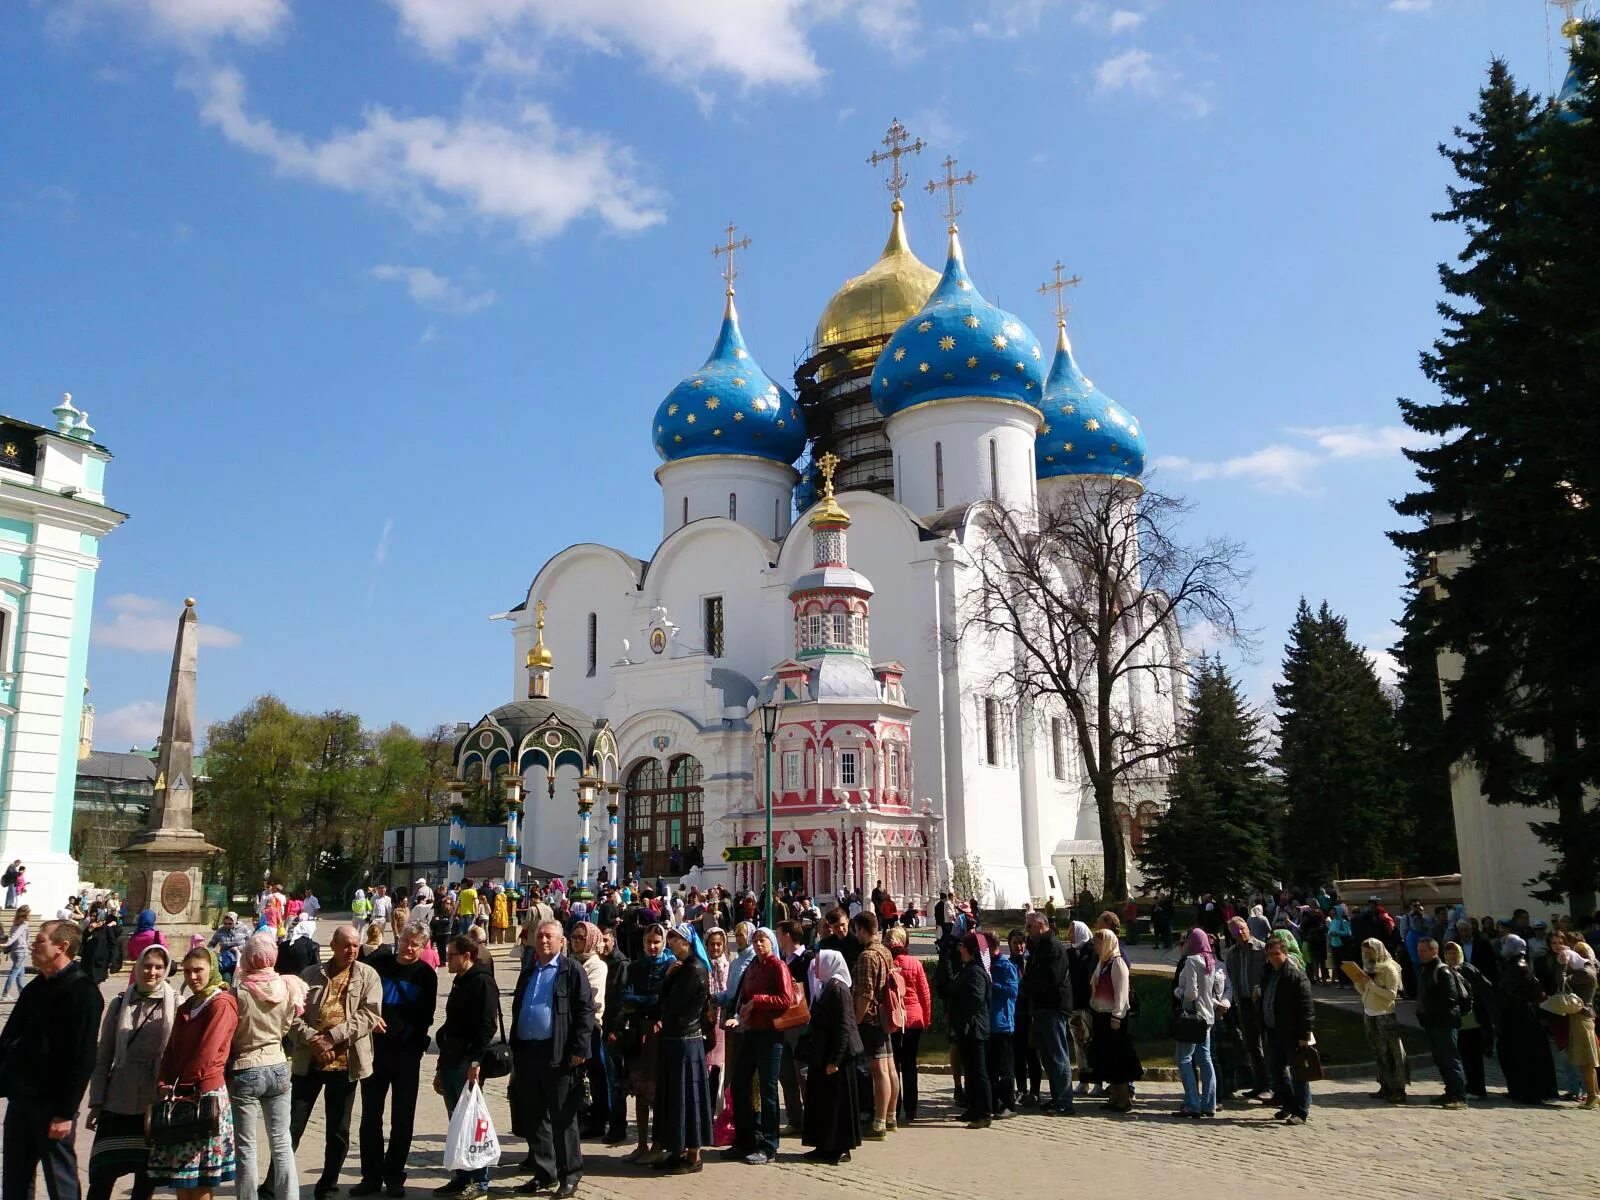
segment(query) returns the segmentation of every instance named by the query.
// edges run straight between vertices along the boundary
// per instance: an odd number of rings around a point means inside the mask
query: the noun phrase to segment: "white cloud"
[[[98,747],[112,748],[120,752],[136,748],[150,748],[159,737],[164,716],[164,702],[146,699],[135,701],[104,713],[96,712],[92,742]]]
[[[70,34],[105,15],[116,15],[130,21],[147,36],[197,50],[213,40],[228,39],[251,44],[267,41],[288,23],[291,15],[288,0],[66,0],[53,10],[50,17],[59,31]]]
[[[1363,648],[1374,669],[1381,686],[1387,691],[1392,691],[1398,686],[1399,664],[1395,655],[1387,649],[1368,646]]]
[[[419,306],[427,309],[463,315],[471,314],[491,306],[496,301],[496,294],[492,289],[472,294],[456,283],[425,267],[382,264],[372,267],[369,273],[374,280],[403,284],[411,300]]]
[[[381,566],[386,562],[395,525],[395,519],[391,516],[386,519],[382,528],[374,553],[374,566]]]
[[[1429,439],[1403,426],[1389,426],[1373,427],[1356,425],[1290,429],[1292,433],[1312,440],[1333,459],[1385,458],[1394,455],[1404,448],[1415,448],[1428,444]]]
[[[170,653],[174,646],[181,606],[165,600],[131,593],[110,596],[104,603],[110,618],[103,615],[92,627],[92,640],[95,645],[139,653]],[[216,648],[232,648],[243,644],[242,635],[222,627],[202,622],[198,628],[198,645]]]
[[[1417,12],[1424,11],[1430,8],[1433,0],[1390,0],[1387,6],[1390,11],[1401,12]]]
[[[1154,466],[1187,480],[1241,479],[1252,483],[1264,490],[1284,492],[1315,492],[1320,471],[1330,461],[1378,460],[1397,457],[1402,448],[1424,445],[1428,440],[1401,426],[1347,426],[1292,429],[1285,431],[1310,443],[1310,447],[1275,442],[1251,453],[1216,462],[1201,461],[1179,456],[1158,457]]]
[[[1113,35],[1130,32],[1140,27],[1146,19],[1146,13],[1125,10],[1116,10],[1111,13],[1108,22],[1108,32]]]
[[[1011,39],[1035,32],[1040,28],[1045,11],[1052,0],[989,0],[983,15],[972,23],[972,31],[982,36]],[[1083,20],[1088,19],[1081,8],[1075,19]]]
[[[510,222],[528,241],[550,238],[580,218],[592,215],[618,232],[636,232],[665,220],[655,191],[635,178],[632,153],[606,137],[560,126],[543,105],[526,104],[513,124],[478,118],[398,117],[379,105],[367,108],[360,128],[335,133],[319,143],[283,130],[246,110],[244,77],[227,67],[189,76],[185,82],[201,100],[201,117],[237,146],[268,158],[280,173],[393,204],[421,227],[436,226],[461,211],[484,220]]]
[[[1125,95],[1170,106],[1195,117],[1207,116],[1213,106],[1204,93],[1188,85],[1180,71],[1145,49],[1134,46],[1122,51],[1098,63],[1091,72],[1092,92],[1103,98]]]
[[[944,154],[959,147],[964,137],[962,130],[956,126],[944,108],[926,108],[908,115],[906,122],[914,137],[920,136],[928,143],[929,151],[936,161],[941,161]],[[929,175],[938,174],[942,179],[942,173],[929,167],[924,169]]]

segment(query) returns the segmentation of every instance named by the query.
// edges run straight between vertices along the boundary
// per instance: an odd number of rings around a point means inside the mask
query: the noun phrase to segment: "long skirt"
[[[1539,1020],[1524,1004],[1503,1013],[1497,1039],[1499,1061],[1505,1078],[1510,1099],[1524,1103],[1538,1103],[1556,1098],[1557,1092],[1554,1064],[1549,1041]]]
[[[804,1119],[801,1138],[802,1144],[814,1148],[824,1157],[835,1158],[861,1145],[858,1096],[855,1084],[856,1058],[847,1054],[836,1072],[829,1074],[824,1064],[813,1061],[806,1076]]]
[[[712,1145],[712,1110],[705,1056],[704,1039],[700,1037],[678,1038],[660,1037],[657,1041],[659,1063],[656,1078],[656,1139],[658,1147],[672,1154]]]
[[[1374,1052],[1377,1080],[1385,1092],[1403,1094],[1409,1082],[1408,1064],[1398,1018],[1392,1011],[1384,1014],[1364,1016],[1365,1033]]]
[[[641,1097],[649,1104],[655,1103],[658,1064],[660,1055],[658,1049],[659,1035],[652,1032],[644,1032],[638,1046],[626,1055],[626,1078],[627,1090],[630,1095]]]
[[[145,1114],[125,1114],[101,1110],[90,1155],[89,1167],[90,1173],[107,1172],[111,1177],[146,1169],[150,1161],[151,1145],[145,1135]]]
[[[151,1151],[148,1172],[153,1183],[189,1189],[211,1188],[234,1179],[236,1171],[235,1147],[230,1099],[225,1087],[206,1094],[216,1096],[220,1103],[220,1116],[216,1131],[177,1142],[155,1145]]]
[[[1595,1017],[1592,1011],[1587,1009],[1579,1013],[1570,1014],[1569,1021],[1567,1052],[1573,1067],[1595,1067],[1600,1064],[1600,1050],[1597,1050],[1595,1023]]]
[[[1126,1084],[1142,1079],[1143,1070],[1126,1019],[1114,1030],[1111,1025],[1111,1013],[1094,1011],[1089,1053],[1092,1074],[1096,1081],[1108,1084]]]

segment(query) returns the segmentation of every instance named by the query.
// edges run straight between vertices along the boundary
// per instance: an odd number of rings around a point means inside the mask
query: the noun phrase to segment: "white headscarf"
[[[808,971],[809,993],[811,1001],[815,1002],[828,982],[834,979],[839,979],[847,990],[854,984],[842,953],[831,949],[824,949],[819,952],[813,960]]]
[[[1069,934],[1070,945],[1075,948],[1080,947],[1092,940],[1092,933],[1088,925],[1082,921],[1074,920],[1071,924]]]

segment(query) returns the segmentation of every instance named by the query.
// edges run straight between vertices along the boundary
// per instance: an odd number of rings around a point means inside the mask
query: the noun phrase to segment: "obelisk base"
[[[154,830],[142,835],[116,853],[128,864],[128,896],[130,908],[136,912],[148,907],[156,912],[158,926],[168,929],[190,925],[197,930],[205,927],[203,878],[205,865],[221,850],[209,844],[197,831]]]

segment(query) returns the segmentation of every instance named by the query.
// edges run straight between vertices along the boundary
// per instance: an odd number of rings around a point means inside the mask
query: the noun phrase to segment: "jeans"
[[[441,1082],[448,1113],[452,1113],[464,1089],[468,1065],[465,1060],[460,1063],[447,1067],[441,1065],[437,1069]],[[489,1168],[485,1167],[474,1171],[452,1170],[452,1182],[461,1183],[475,1182],[486,1188],[489,1184]]]
[[[740,1039],[739,1055],[731,1077],[734,1104],[735,1146],[776,1156],[779,1144],[779,1077],[782,1055],[781,1034],[774,1030],[746,1030]],[[757,1130],[752,1101],[752,1080],[759,1075],[761,1106],[760,1125]]]
[[[1072,1110],[1072,1082],[1068,1014],[1057,1011],[1034,1011],[1031,1015],[1030,1035],[1050,1084],[1052,1107],[1058,1112]]]
[[[387,1037],[374,1038],[373,1073],[360,1083],[362,1114],[359,1130],[360,1170],[362,1182],[402,1186],[406,1179],[406,1164],[412,1141],[422,1058],[425,1046],[412,1049],[396,1045]],[[386,1101],[392,1094],[390,1133],[386,1149],[384,1135],[384,1112]]]
[[[1265,1054],[1269,1076],[1272,1082],[1274,1098],[1279,1108],[1303,1119],[1308,1118],[1311,1099],[1309,1082],[1295,1079],[1291,1067],[1298,1045],[1293,1039],[1281,1040],[1271,1028],[1265,1030]]]
[[[1217,1100],[1216,1077],[1211,1056],[1209,1027],[1203,1040],[1196,1042],[1176,1042],[1174,1056],[1184,1090],[1184,1111],[1210,1114],[1215,1112]]]
[[[25,957],[18,957],[11,964],[3,987],[0,991],[0,999],[4,999],[15,988],[19,993],[24,985],[24,977],[27,961]]]
[[[66,1138],[50,1139],[47,1131],[52,1117],[45,1102],[24,1098],[9,1099],[4,1119],[3,1146],[0,1150],[0,1195],[7,1200],[33,1200],[37,1168],[43,1167],[47,1194],[51,1200],[79,1200],[80,1194],[75,1147],[76,1122]]]
[[[1462,1061],[1457,1045],[1457,1030],[1449,1025],[1425,1026],[1434,1063],[1440,1073],[1446,1099],[1453,1100],[1464,1099],[1466,1094],[1466,1080]]]
[[[358,1085],[345,1071],[327,1071],[312,1069],[307,1074],[294,1076],[291,1085],[291,1142],[297,1148],[320,1094],[326,1093],[325,1112],[326,1123],[323,1167],[315,1185],[317,1192],[334,1189],[348,1154],[350,1139],[350,1121]]]
[[[282,1063],[230,1072],[227,1081],[233,1117],[236,1160],[235,1193],[239,1200],[256,1200],[261,1176],[257,1152],[257,1112],[265,1118],[269,1156],[269,1190],[275,1200],[298,1200],[299,1186],[291,1139],[291,1088],[288,1063]]]

